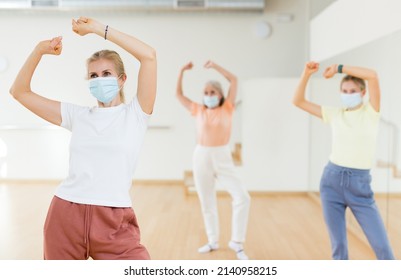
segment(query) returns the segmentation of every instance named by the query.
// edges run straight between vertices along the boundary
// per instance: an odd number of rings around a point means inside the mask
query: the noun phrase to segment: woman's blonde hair
[[[225,99],[225,98],[222,87],[221,83],[215,80],[208,80],[210,81],[206,82],[206,85],[209,85],[216,89],[221,95],[222,99],[221,97],[219,105],[220,106],[224,103]]]
[[[344,76],[341,82],[340,87],[341,88],[343,83],[349,81],[353,81],[356,85],[360,87],[361,91],[365,90],[366,86],[365,81],[363,79],[349,75],[345,75],[347,76]]]
[[[118,77],[121,77],[125,75],[125,70],[124,65],[120,56],[117,52],[110,50],[100,50],[102,51],[95,52],[91,57],[87,59],[87,66],[88,68],[89,64],[95,61],[102,59],[106,59],[110,61],[114,64]],[[119,93],[120,97],[120,98],[123,103],[125,102],[125,98],[124,93],[122,87]]]

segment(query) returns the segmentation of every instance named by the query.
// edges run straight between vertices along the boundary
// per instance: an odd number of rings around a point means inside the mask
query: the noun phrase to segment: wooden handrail
[[[390,127],[393,131],[393,135],[391,151],[392,158],[389,161],[394,165],[398,163],[398,149],[399,133],[399,129],[397,125],[397,124],[394,123],[385,119],[381,118],[380,121],[382,123]]]
[[[398,179],[401,178],[401,171],[397,166],[396,164],[391,163],[379,160],[377,162],[377,167],[382,168],[390,168],[392,171],[392,175],[393,177]]]
[[[387,161],[379,160],[377,162],[377,167],[384,168],[389,168],[392,170],[392,174],[394,178],[401,178],[401,170],[397,167],[398,161],[398,146],[399,134],[399,130],[398,126],[394,123],[385,119],[381,118],[380,122],[390,127],[393,131],[393,144],[391,149],[391,153],[392,157],[387,163]]]

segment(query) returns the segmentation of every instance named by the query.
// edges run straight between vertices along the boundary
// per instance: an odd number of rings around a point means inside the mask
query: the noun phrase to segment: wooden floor
[[[220,249],[209,254],[198,254],[197,248],[206,243],[206,239],[197,195],[186,195],[182,185],[138,185],[133,186],[132,192],[133,204],[141,228],[142,242],[148,249],[153,259],[163,260],[236,259],[235,255],[227,246],[230,236],[231,205],[229,196],[219,196],[219,210],[221,229]],[[319,203],[307,194],[274,194],[268,195],[254,194],[252,198],[249,225],[245,250],[250,259],[296,260],[298,259],[309,260],[330,259],[330,246]],[[53,195],[56,184],[0,184],[0,260],[42,259],[42,230],[48,206]],[[353,234],[349,234],[350,259],[375,259],[373,252],[365,242]],[[401,211],[397,211],[397,231],[393,230],[391,236],[392,240],[398,240],[401,227]],[[396,249],[401,247],[398,241]],[[396,256],[401,253],[396,251]]]

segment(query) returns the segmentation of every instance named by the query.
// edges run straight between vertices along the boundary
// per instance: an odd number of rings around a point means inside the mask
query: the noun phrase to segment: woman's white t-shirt
[[[132,203],[129,192],[132,184],[132,179],[139,155],[150,115],[143,112],[136,96],[130,103],[107,108],[91,107],[84,107],[66,103],[61,103],[62,126],[72,132],[70,146],[69,172],[68,176],[58,187],[55,194],[59,198],[76,203],[115,207],[131,207]]]

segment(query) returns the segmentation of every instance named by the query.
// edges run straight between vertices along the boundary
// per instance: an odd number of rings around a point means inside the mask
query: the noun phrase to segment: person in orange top
[[[182,67],[178,79],[176,96],[183,106],[196,118],[197,136],[197,145],[194,152],[193,159],[194,180],[200,202],[207,235],[208,243],[198,249],[198,253],[207,253],[218,249],[219,226],[216,193],[215,188],[215,179],[226,188],[232,198],[232,205],[233,211],[231,240],[228,245],[231,249],[235,251],[238,259],[248,260],[243,248],[247,227],[250,204],[250,196],[237,176],[229,145],[234,107],[237,90],[237,77],[213,61],[209,61],[203,66],[208,69],[214,69],[224,76],[230,83],[227,99],[224,95],[220,82],[214,81],[207,82],[204,89],[203,104],[196,103],[183,95],[182,84],[184,72],[193,68],[193,64],[190,62]]]

